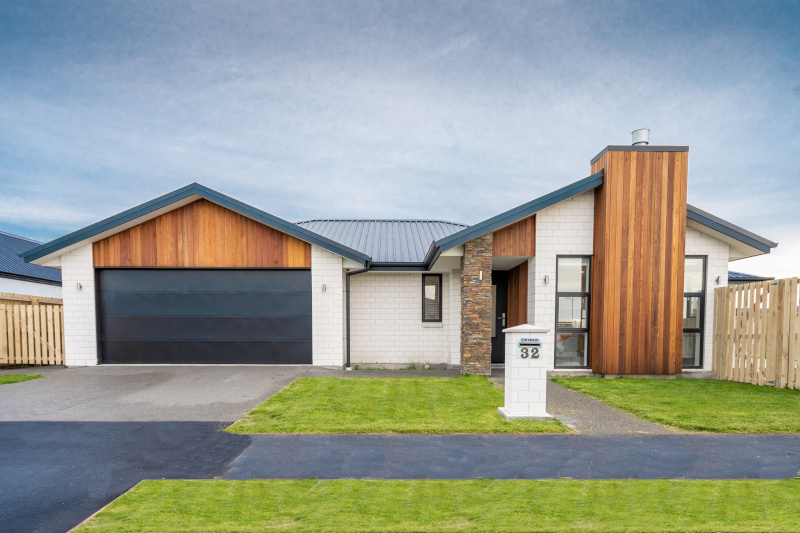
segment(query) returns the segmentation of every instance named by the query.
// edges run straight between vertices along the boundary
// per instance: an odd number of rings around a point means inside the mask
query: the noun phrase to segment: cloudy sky
[[[770,256],[733,263],[730,268],[773,276],[800,275],[800,6],[795,2],[428,2],[218,2],[0,1],[0,229],[46,241],[196,180],[288,220],[322,217],[436,218],[472,224],[588,175],[590,159],[607,144],[629,144],[631,129],[649,127],[653,144],[690,145],[689,202],[781,244]]]

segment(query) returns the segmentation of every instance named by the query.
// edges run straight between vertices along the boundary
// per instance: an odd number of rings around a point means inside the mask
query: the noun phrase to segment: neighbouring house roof
[[[770,281],[776,279],[773,277],[764,277],[740,272],[732,271],[728,271],[728,282],[747,282]]]
[[[41,244],[40,242],[0,231],[0,277],[4,277],[61,286],[61,271],[33,264],[26,263],[19,255]]]
[[[163,213],[201,198],[208,200],[292,236],[362,264],[366,264],[369,256],[301,227],[197,183],[193,183],[140,205],[27,251],[21,255],[25,262],[42,260],[54,254],[59,255],[84,242],[93,242],[159,215]]]
[[[422,263],[432,243],[469,227],[465,224],[436,220],[395,220],[373,219],[314,219],[297,222],[297,225],[370,256],[373,263]]]

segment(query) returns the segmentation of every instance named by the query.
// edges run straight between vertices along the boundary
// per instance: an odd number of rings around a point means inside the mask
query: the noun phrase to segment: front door
[[[507,278],[507,271],[492,271],[492,348],[491,363],[505,363],[505,358],[504,333],[501,331],[506,328],[507,320],[507,301],[508,297]]]

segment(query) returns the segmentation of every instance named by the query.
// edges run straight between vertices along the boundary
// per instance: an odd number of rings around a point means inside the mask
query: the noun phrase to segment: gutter
[[[364,273],[369,271],[371,267],[371,262],[367,261],[365,268],[359,270],[346,272],[346,370],[351,372],[351,346],[350,323],[350,277],[359,274]]]

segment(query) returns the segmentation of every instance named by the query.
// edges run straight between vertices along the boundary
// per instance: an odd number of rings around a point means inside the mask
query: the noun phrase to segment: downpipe
[[[371,262],[367,261],[365,268],[350,272],[351,271],[346,272],[346,368],[345,366],[346,371],[351,371],[351,353],[350,330],[350,277],[359,274],[364,273],[369,271],[371,266]]]

